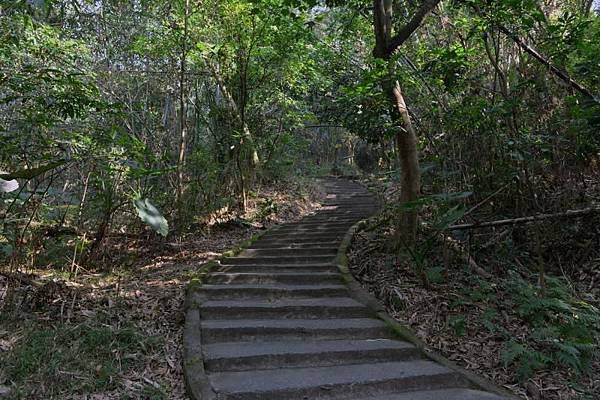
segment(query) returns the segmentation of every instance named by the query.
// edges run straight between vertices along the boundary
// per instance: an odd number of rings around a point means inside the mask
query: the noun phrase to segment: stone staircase
[[[344,235],[355,222],[372,214],[377,208],[373,197],[360,185],[347,180],[329,179],[322,181],[328,193],[323,209],[297,222],[283,225],[269,231],[238,256],[223,260],[219,269],[210,275],[205,285],[189,294],[186,321],[184,365],[189,391],[193,400],[276,400],[332,399],[365,400],[500,400],[501,396],[479,390],[461,372],[429,360],[413,345],[397,339],[392,331],[370,308],[353,298],[335,263],[336,256]]]

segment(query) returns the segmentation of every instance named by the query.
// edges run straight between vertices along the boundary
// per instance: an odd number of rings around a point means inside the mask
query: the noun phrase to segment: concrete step
[[[336,214],[339,215],[353,218],[357,221],[373,214],[375,209],[359,210],[353,211],[349,207],[337,206],[328,206],[329,208],[324,211],[332,210],[330,211],[336,211]]]
[[[250,342],[221,343],[204,346],[204,362],[209,372],[254,370],[261,369],[275,369],[287,367],[311,367],[381,362],[396,360],[396,361],[418,359],[421,353],[412,345],[405,342],[386,339],[374,340],[336,340],[314,341],[280,341],[260,343]]]
[[[331,217],[324,217],[310,216],[306,217],[300,221],[303,224],[327,224],[331,223],[340,224],[344,224],[348,227],[350,227],[362,218],[357,217],[353,217],[348,219],[341,220],[334,219]]]
[[[342,240],[346,233],[347,232],[321,233],[279,233],[270,231],[266,233],[261,237],[260,241],[267,240],[267,241],[282,240],[286,240],[290,241],[299,242],[305,241],[306,242]]]
[[[373,214],[372,212],[364,213],[366,212],[358,212],[354,213],[346,212],[342,210],[336,210],[335,214],[324,211],[323,210],[323,214],[316,214],[307,216],[303,218],[303,221],[309,222],[311,223],[324,221],[334,217],[342,219],[348,222],[356,222],[369,216]]]
[[[365,190],[365,188],[358,186],[354,186],[352,187],[344,188],[340,188],[340,190],[333,190],[332,192],[328,192],[326,198],[330,198],[334,196],[362,196],[367,195],[370,193]]]
[[[338,297],[347,295],[347,289],[345,285],[285,285],[281,284],[277,285],[241,285],[225,284],[223,285],[203,285],[201,289],[203,295],[211,299],[227,299],[256,298],[256,297],[269,299],[278,298],[334,297]]]
[[[508,399],[504,397],[490,393],[469,389],[441,389],[439,390],[432,390],[418,391],[403,393],[361,398],[356,400],[497,400]]]
[[[312,228],[294,227],[275,229],[269,231],[264,234],[276,234],[280,235],[289,234],[316,235],[330,233],[343,233],[347,232],[351,225],[341,227],[326,227]]]
[[[281,248],[302,249],[306,248],[311,249],[315,249],[335,247],[337,249],[341,241],[339,240],[335,241],[313,242],[299,243],[283,239],[281,240],[270,241],[264,240],[258,241],[252,244],[248,249],[258,249]]]
[[[286,224],[272,229],[239,256],[225,259],[218,271],[208,276],[209,282],[192,295],[200,317],[200,327],[197,337],[201,344],[204,365],[208,379],[219,400],[443,400],[498,400],[502,397],[469,389],[469,382],[459,374],[441,365],[425,359],[413,345],[395,339],[393,333],[384,322],[372,316],[372,312],[362,304],[352,299],[334,262],[342,239],[354,223],[373,214],[377,208],[377,202],[361,185],[338,179],[324,179],[330,194],[324,201],[322,209],[294,223]]]
[[[304,230],[300,229],[285,231],[273,230],[264,234],[270,236],[287,236],[291,235],[295,237],[301,236],[305,236],[310,237],[319,235],[322,236],[332,235],[336,235],[336,237],[343,237],[349,228],[345,228],[343,229],[320,229]]]
[[[340,189],[340,190],[329,192],[327,196],[325,197],[329,198],[333,196],[361,196],[368,195],[372,197],[372,195],[362,187],[360,186],[351,186],[353,187],[341,188]]]
[[[346,196],[344,197],[335,197],[324,199],[319,202],[321,207],[321,208],[331,204],[338,204],[336,203],[346,204],[353,208],[358,208],[358,209],[366,207],[370,207],[374,205],[374,200],[367,197],[350,197]]]
[[[340,274],[335,272],[311,272],[307,273],[289,272],[266,273],[264,272],[243,272],[239,273],[223,272],[216,272],[209,275],[208,279],[208,283],[213,284],[275,284],[279,283],[284,284],[342,284],[342,278]]]
[[[315,212],[315,215],[325,216],[348,217],[354,216],[361,215],[374,212],[375,207],[371,205],[366,206],[362,205],[356,207],[340,205],[333,204],[331,205],[322,205],[322,208]]]
[[[240,256],[247,257],[254,256],[258,257],[267,256],[299,256],[310,255],[314,256],[329,255],[336,255],[338,251],[338,247],[305,248],[294,248],[278,247],[280,248],[264,249],[247,249],[240,253]]]
[[[373,196],[367,193],[363,192],[361,193],[352,193],[354,194],[346,193],[340,193],[332,194],[323,200],[324,202],[329,201],[351,201],[364,202],[370,204],[375,200]]]
[[[331,193],[328,193],[324,200],[341,199],[374,199],[373,195],[368,192],[364,190],[358,189],[359,190],[353,190],[335,191]]]
[[[348,215],[355,214],[364,213],[365,211],[372,212],[375,204],[363,205],[351,206],[351,205],[339,207],[330,205],[321,204],[321,208],[320,208],[313,213],[316,215],[327,215],[339,217],[347,217]]]
[[[274,229],[268,232],[269,234],[286,235],[291,235],[289,234],[298,235],[300,234],[305,235],[315,235],[338,234],[344,234],[348,231],[349,227],[342,228],[327,228],[307,229],[303,229],[299,228],[295,229],[278,229],[276,230]]]
[[[269,301],[263,300],[218,300],[206,301],[201,304],[200,311],[201,319],[234,319],[238,318],[251,319],[307,319],[330,318],[356,318],[367,317],[371,314],[365,306],[348,297],[334,298],[282,299]]]
[[[278,226],[277,228],[280,228],[297,225],[305,225],[306,228],[314,227],[318,227],[327,224],[331,224],[334,226],[341,227],[344,225],[350,225],[354,222],[354,218],[348,216],[344,217],[336,216],[321,216],[318,214],[312,214],[306,216],[301,219],[296,221],[283,224]],[[320,219],[314,219],[318,217]]]
[[[461,377],[447,368],[430,361],[414,360],[415,361],[394,362],[318,367],[214,373],[209,375],[215,391],[228,400],[270,400],[339,399],[342,395],[347,399],[354,399],[359,396],[384,394],[393,391],[408,391],[422,389],[433,389],[447,386],[452,387],[462,383]]]
[[[233,257],[224,259],[223,263],[230,265],[252,264],[256,265],[259,264],[263,264],[267,265],[272,264],[312,264],[333,262],[335,255],[325,255],[321,256],[317,255],[318,256],[277,256],[245,257]]]
[[[337,213],[331,213],[328,215],[317,212],[317,213],[310,214],[302,218],[299,222],[306,223],[325,223],[329,222],[338,223],[352,223],[356,222],[356,218],[346,215],[347,216],[340,215]]]
[[[361,210],[365,209],[369,209],[375,206],[375,202],[372,198],[360,196],[356,196],[352,197],[348,197],[331,199],[327,199],[320,202],[321,206],[325,207],[330,206],[338,206],[343,205],[350,206],[354,209],[358,209]]]
[[[301,220],[295,223],[291,223],[278,226],[280,227],[273,228],[273,231],[284,231],[301,229],[302,230],[332,229],[347,229],[352,226],[354,222],[313,222]]]
[[[222,265],[218,272],[236,273],[251,272],[271,273],[288,272],[301,273],[324,272],[340,272],[337,266],[331,263],[325,263],[323,264],[273,264],[269,265],[261,264],[255,264],[233,265],[222,264]]]
[[[205,320],[201,322],[202,339],[204,343],[211,343],[241,341],[260,341],[264,342],[278,340],[310,340],[353,339],[357,338],[370,339],[389,338],[390,332],[385,324],[380,320],[369,318],[352,318],[350,319],[312,319],[262,320],[243,319],[227,320]]]
[[[317,243],[336,243],[339,247],[339,244],[344,236],[345,235],[332,235],[334,236],[328,234],[324,235],[319,235],[311,237],[307,235],[272,235],[270,238],[267,233],[258,240],[251,245],[256,246],[262,244],[280,244],[284,243],[298,245],[296,244]]]

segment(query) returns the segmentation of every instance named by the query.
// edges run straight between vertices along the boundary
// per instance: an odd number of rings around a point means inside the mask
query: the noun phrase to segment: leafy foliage
[[[544,367],[548,364],[549,360],[544,354],[534,350],[527,346],[518,343],[514,341],[509,341],[506,345],[501,355],[501,359],[505,366],[508,366],[515,363],[517,367],[517,373],[520,378],[524,379],[532,375],[533,372]]]
[[[598,339],[600,332],[600,311],[592,305],[574,298],[563,281],[559,278],[547,277],[545,290],[529,283],[518,275],[513,273],[507,283],[507,288],[511,294],[511,302],[522,319],[531,325],[532,333],[527,342],[534,343],[538,350],[534,350],[530,346],[513,341],[508,342],[502,358],[505,365],[516,364],[521,378],[527,378],[536,370],[553,363],[580,373],[588,371],[593,358],[600,356]]]

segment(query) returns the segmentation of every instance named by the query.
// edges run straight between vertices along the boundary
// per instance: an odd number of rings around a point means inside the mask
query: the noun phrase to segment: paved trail
[[[270,231],[237,257],[226,259],[219,270],[210,275],[208,283],[192,294],[199,309],[188,312],[187,333],[186,371],[191,392],[203,399],[268,400],[323,399],[376,400],[500,400],[499,396],[473,389],[462,375],[427,359],[411,344],[395,339],[392,331],[365,306],[352,298],[334,262],[342,237],[355,222],[373,213],[376,208],[374,199],[360,185],[344,180],[330,179],[323,182],[328,194],[324,209],[297,222],[283,225]]]

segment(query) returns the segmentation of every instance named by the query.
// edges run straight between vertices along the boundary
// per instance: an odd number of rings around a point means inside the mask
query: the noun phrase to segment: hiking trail
[[[327,193],[322,209],[296,222],[284,224],[270,230],[237,256],[224,259],[219,267],[207,277],[203,286],[190,290],[184,338],[184,365],[189,392],[194,400],[275,400],[336,399],[361,400],[498,400],[504,397],[477,389],[462,373],[430,360],[412,344],[401,340],[385,322],[378,318],[371,308],[359,301],[345,282],[336,262],[339,248],[350,227],[358,221],[373,214],[377,209],[376,199],[360,184],[344,179],[327,178],[321,182]]]

